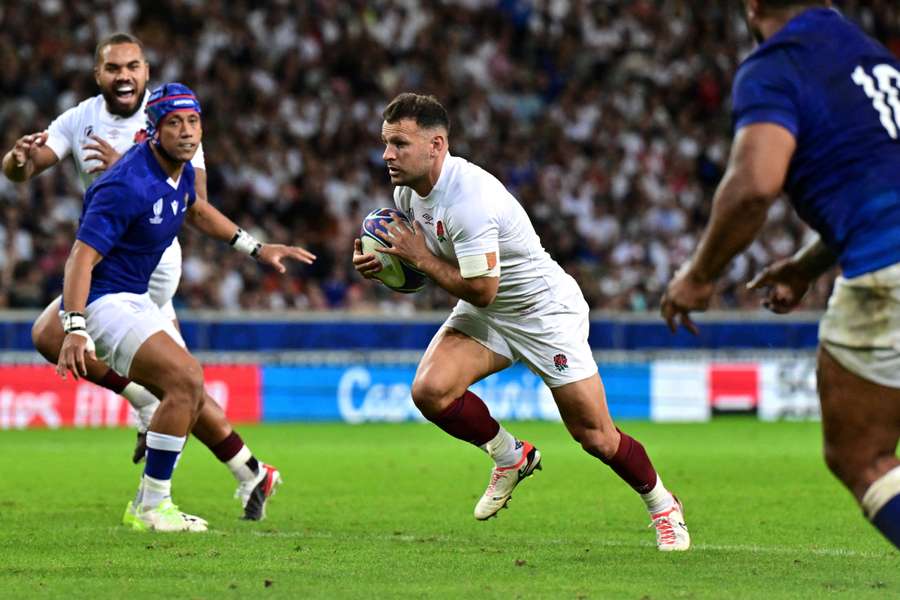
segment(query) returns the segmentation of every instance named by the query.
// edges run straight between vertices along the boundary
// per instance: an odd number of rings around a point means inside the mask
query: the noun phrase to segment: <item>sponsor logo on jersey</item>
[[[161,224],[163,220],[161,215],[163,210],[163,199],[159,198],[153,205],[154,216],[149,219],[150,223],[155,225],[157,224]]]
[[[568,369],[568,362],[567,358],[565,354],[558,354],[553,357],[554,366],[557,371],[562,372]]]
[[[444,225],[441,220],[438,220],[435,227],[438,241],[442,242],[446,241]]]
[[[431,225],[433,225],[433,216],[429,213],[425,213],[422,217],[426,224]]]

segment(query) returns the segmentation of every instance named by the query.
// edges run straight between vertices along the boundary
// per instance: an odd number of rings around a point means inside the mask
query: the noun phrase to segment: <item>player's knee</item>
[[[47,360],[54,363],[58,360],[59,350],[62,344],[62,340],[52,326],[53,324],[42,316],[33,324],[31,332],[32,340],[35,349]]]
[[[613,431],[605,431],[599,428],[580,428],[572,431],[572,436],[581,446],[584,451],[593,456],[602,460],[608,460],[615,456],[618,446],[618,440]]]
[[[196,360],[192,360],[175,371],[169,378],[169,393],[166,400],[171,399],[183,404],[185,408],[194,413],[199,412],[203,399],[203,375],[202,368]]]
[[[411,395],[414,403],[426,418],[440,413],[454,398],[454,391],[447,385],[433,378],[421,377],[417,377],[413,382],[411,391]]]

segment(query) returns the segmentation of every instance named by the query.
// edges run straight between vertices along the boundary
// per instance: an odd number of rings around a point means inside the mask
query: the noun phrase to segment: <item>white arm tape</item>
[[[491,252],[477,255],[461,257],[458,259],[460,270],[462,277],[467,279],[486,276],[493,277],[500,277],[500,267],[499,262],[496,258],[496,252]],[[493,261],[493,265],[489,264]]]

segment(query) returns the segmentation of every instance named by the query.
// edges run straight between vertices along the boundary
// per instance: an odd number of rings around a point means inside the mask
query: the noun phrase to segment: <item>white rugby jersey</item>
[[[84,191],[103,172],[88,174],[87,170],[99,163],[95,160],[85,161],[85,155],[95,151],[85,151],[81,146],[94,141],[88,136],[95,134],[107,141],[118,153],[123,154],[138,141],[138,133],[146,128],[146,116],[144,110],[150,92],[145,90],[144,98],[140,109],[127,118],[112,114],[107,109],[106,102],[101,94],[85,100],[58,116],[49,126],[46,144],[62,162],[71,152]],[[191,162],[195,168],[205,169],[205,162],[201,143]]]
[[[483,310],[495,312],[525,312],[558,298],[568,298],[580,291],[575,282],[551,257],[543,247],[525,210],[497,178],[473,163],[447,154],[439,178],[429,195],[423,198],[407,186],[397,186],[394,191],[394,200],[397,207],[422,226],[428,247],[433,253],[458,265],[459,259],[494,253],[499,257],[499,289],[494,302]]]

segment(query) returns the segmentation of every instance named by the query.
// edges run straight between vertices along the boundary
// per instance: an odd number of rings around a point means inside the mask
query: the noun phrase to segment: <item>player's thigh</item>
[[[423,404],[434,410],[441,410],[454,399],[462,395],[470,385],[493,373],[508,367],[511,363],[510,359],[492,350],[468,334],[448,326],[443,326],[432,340],[418,366],[413,385],[413,398],[421,409]]]
[[[821,407],[826,459],[848,485],[854,488],[865,488],[892,465],[896,463],[896,450],[900,432],[900,388],[888,387],[870,381],[848,370],[824,346],[819,349],[817,377]]]
[[[203,379],[201,365],[169,331],[160,330],[151,335],[139,346],[132,359],[129,376],[140,384],[161,390],[165,399],[166,394],[174,391],[187,393],[193,395],[202,390]]]
[[[57,297],[41,313],[32,326],[32,340],[37,350],[50,361],[56,361],[65,336],[60,318],[61,297]]]

